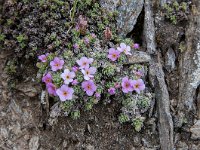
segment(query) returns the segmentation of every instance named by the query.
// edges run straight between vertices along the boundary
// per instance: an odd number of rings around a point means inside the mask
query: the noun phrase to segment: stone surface
[[[177,150],[190,150],[187,148],[189,148],[187,144],[185,142],[179,141],[177,145]]]
[[[200,120],[197,120],[195,124],[190,128],[190,132],[192,133],[191,138],[196,140],[199,139],[200,141]]]
[[[118,11],[117,23],[117,27],[121,36],[125,36],[132,31],[137,21],[137,19],[142,10],[144,2],[144,0],[100,0],[101,5],[109,11]]]
[[[86,148],[86,150],[95,150],[94,146],[90,145],[87,145]]]
[[[160,0],[160,5],[163,6],[165,6],[163,5],[172,1],[173,0]]]
[[[165,80],[165,76],[161,62],[161,55],[156,51],[155,30],[153,14],[152,9],[152,1],[150,0],[145,0],[145,10],[144,31],[144,37],[145,43],[147,50],[146,50],[149,55],[151,54],[152,58],[152,59],[149,66],[149,77],[150,83],[155,89],[155,100],[157,104],[158,120],[158,125],[159,134],[160,146],[162,150],[170,150],[174,149],[173,136],[173,124],[172,117],[170,111],[170,105],[169,94],[167,86]]]
[[[181,55],[179,62],[180,62],[179,69],[180,74],[179,87],[179,96],[178,109],[186,114],[190,111],[194,111],[195,109],[194,98],[196,94],[198,86],[199,86],[200,82],[200,75],[199,77],[200,71],[200,29],[199,31],[200,25],[200,13],[198,13],[194,12],[191,16],[189,22],[190,20],[189,26],[186,32],[186,50],[183,55]],[[195,6],[198,12],[200,12],[200,1],[193,0],[196,5],[196,6]]]
[[[113,12],[117,10],[117,6],[120,4],[120,0],[100,0],[100,2],[101,6],[108,10]]]
[[[175,64],[176,56],[173,49],[171,48],[169,48],[165,56],[165,68],[166,68],[168,72],[170,72],[175,68]]]
[[[146,63],[150,62],[151,58],[150,55],[147,54],[147,53],[140,51],[135,51],[132,56],[129,56],[128,58],[128,62],[129,64],[140,63]]]
[[[145,42],[147,52],[150,54],[154,54],[156,50],[155,34],[155,30],[154,21],[152,9],[152,1],[150,0],[145,0],[145,5],[144,3],[145,7],[144,6],[145,10],[145,14],[144,27],[144,33],[145,39],[144,44]]]
[[[40,90],[35,88],[33,85],[29,84],[25,84],[27,83],[23,84],[20,84],[16,86],[16,89],[23,93],[24,94],[30,97],[34,97],[38,94]]]
[[[173,139],[173,123],[172,118],[170,112],[169,95],[165,81],[164,74],[162,67],[160,63],[158,63],[154,71],[156,72],[155,85],[155,97],[157,102],[158,118],[159,122],[158,120],[159,133],[160,139],[161,149],[166,150],[171,150],[174,148]]]
[[[196,92],[198,92],[197,97],[197,114],[199,120],[200,118],[200,89]]]
[[[32,150],[38,150],[39,146],[39,137],[37,136],[32,136],[32,138],[30,140],[29,145],[29,149]]]

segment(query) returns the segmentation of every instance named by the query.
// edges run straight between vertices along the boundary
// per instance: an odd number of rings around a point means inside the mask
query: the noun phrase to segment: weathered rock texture
[[[151,60],[150,54],[149,56],[147,53],[139,51],[135,51],[132,56],[131,55],[128,59],[128,63],[126,64],[130,64],[143,63],[149,63]]]
[[[171,48],[169,48],[165,56],[165,66],[166,70],[170,72],[175,69],[175,64],[176,58],[174,50]]]
[[[160,62],[159,62],[156,67],[155,71],[156,71],[155,91],[157,103],[158,117],[159,121],[158,126],[159,129],[161,149],[164,150],[171,150],[174,148],[173,141],[173,123],[172,118],[170,112],[169,94],[167,88],[165,81],[164,73],[161,66]]]
[[[137,19],[142,10],[144,2],[144,0],[100,0],[101,5],[105,8],[110,11],[118,11],[117,24],[117,25],[119,32],[120,35],[125,36],[132,31],[137,21]]]
[[[173,139],[173,123],[172,118],[170,112],[170,108],[169,95],[165,80],[165,77],[160,60],[160,54],[156,51],[155,32],[155,28],[152,10],[152,5],[151,1],[147,0],[145,0],[145,18],[144,23],[145,43],[147,48],[147,52],[150,54],[155,54],[153,55],[157,57],[152,57],[152,61],[150,63],[149,71],[150,78],[152,85],[155,89],[155,96],[157,105],[158,117],[158,122],[159,136],[161,149],[166,150],[171,150],[174,148]]]
[[[194,0],[195,8],[196,10],[197,8],[197,13],[195,12],[191,15],[190,22],[189,26],[186,32],[186,50],[181,56],[179,62],[180,62],[179,71],[180,69],[179,89],[179,98],[178,107],[180,111],[180,112],[184,112],[184,114],[186,114],[190,111],[192,111],[196,110],[196,107],[194,103],[195,97],[197,90],[198,87],[200,83],[200,30],[199,32],[200,24],[200,1],[196,1]]]
[[[152,5],[151,0],[145,0],[145,15],[144,30],[145,41],[147,52],[150,54],[154,54],[156,50],[155,34],[155,30],[154,21],[152,10]]]
[[[191,134],[192,132],[191,138],[196,140],[200,140],[200,120],[196,121],[194,125],[190,128]]]

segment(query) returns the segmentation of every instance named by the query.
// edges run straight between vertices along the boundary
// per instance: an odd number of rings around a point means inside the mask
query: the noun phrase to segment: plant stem
[[[71,22],[75,21],[74,20],[74,17],[77,5],[78,1],[79,0],[74,0],[72,11],[72,13],[70,17],[71,17]]]

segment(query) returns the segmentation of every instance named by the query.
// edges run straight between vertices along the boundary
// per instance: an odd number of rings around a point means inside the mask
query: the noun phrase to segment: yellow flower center
[[[89,85],[87,87],[89,91],[91,88],[91,86]]]
[[[63,92],[63,95],[66,96],[68,95],[68,92],[64,91],[66,92]]]
[[[125,86],[127,89],[129,87],[129,83],[126,83]]]
[[[135,88],[139,88],[139,85],[137,84],[136,83]]]
[[[112,55],[115,59],[117,56],[116,54],[112,54]]]

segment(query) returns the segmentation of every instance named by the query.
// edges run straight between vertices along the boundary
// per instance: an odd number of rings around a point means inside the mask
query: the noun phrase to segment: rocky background
[[[149,66],[148,77],[149,83],[155,94],[155,98],[149,118],[141,132],[134,132],[130,124],[124,125],[120,125],[117,119],[117,115],[119,112],[119,107],[114,102],[106,106],[100,105],[96,106],[92,111],[83,112],[81,119],[75,120],[66,117],[60,118],[52,125],[49,124],[53,115],[50,109],[46,108],[41,104],[42,87],[36,80],[37,67],[35,67],[36,57],[30,56],[30,52],[24,51],[22,43],[21,49],[16,49],[16,44],[13,40],[6,41],[7,47],[0,47],[0,149],[5,150],[23,150],[28,149],[32,150],[65,149],[72,150],[76,149],[97,150],[160,150],[171,150],[175,149],[180,150],[200,150],[200,90],[199,86],[200,82],[200,0],[177,0],[178,3],[185,2],[187,6],[185,11],[179,10],[170,10],[164,4],[175,1],[167,0],[99,0],[101,6],[111,11],[117,10],[119,13],[117,20],[117,27],[121,36],[133,38],[137,34],[138,39],[144,50],[133,57],[131,63],[147,63]],[[20,15],[25,25],[20,27],[22,31],[28,31],[35,42],[28,48],[44,44],[40,42],[40,36],[44,29],[37,26],[38,22],[44,26],[49,22],[40,22],[37,18],[38,12],[28,8],[17,5],[18,1],[10,0],[0,0],[1,16],[9,19],[10,12],[18,6],[21,11]],[[0,32],[4,31],[8,35],[12,33],[4,26],[0,26]],[[7,22],[13,24],[11,29],[18,25],[20,20],[15,19],[15,22]],[[62,28],[56,27],[56,21],[53,30],[62,32]],[[32,31],[25,27],[26,23],[34,27]],[[30,14],[24,14],[27,10],[33,12]],[[22,18],[30,18],[32,22],[27,22],[27,20]],[[18,78],[17,82],[13,79]],[[50,50],[52,45],[49,45]],[[26,36],[24,40],[26,43]],[[2,46],[2,39],[0,43]],[[21,54],[16,58],[15,56]]]

